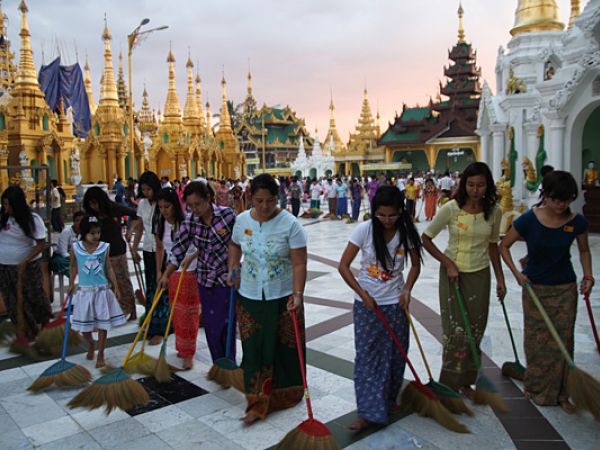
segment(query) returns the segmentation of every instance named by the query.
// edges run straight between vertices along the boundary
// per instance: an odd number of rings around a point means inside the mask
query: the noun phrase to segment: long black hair
[[[85,212],[89,215],[95,216],[103,219],[108,218],[113,216],[112,209],[112,203],[106,192],[98,186],[93,186],[86,190],[83,200],[83,205]],[[90,203],[94,200],[98,205],[99,211],[95,211],[92,209]]]
[[[145,197],[141,188],[142,185],[145,185],[152,189],[153,193],[152,198],[148,198],[147,200],[155,203],[158,199],[158,195],[162,188],[160,180],[154,172],[150,171],[145,171],[147,172],[142,173],[139,179],[138,184],[139,187],[138,192],[138,198],[145,198]]]
[[[497,193],[492,174],[488,166],[482,162],[473,162],[464,171],[460,178],[459,186],[453,197],[456,201],[461,209],[466,204],[468,197],[467,191],[466,189],[468,178],[479,175],[483,175],[486,181],[486,191],[483,200],[483,207],[484,217],[486,221],[490,218],[492,212],[497,203]]]
[[[372,226],[372,238],[375,249],[376,257],[378,261],[386,272],[388,271],[388,264],[391,264],[393,260],[389,252],[385,240],[383,223],[376,217],[377,210],[381,207],[389,207],[397,209],[400,217],[396,222],[396,229],[398,230],[400,238],[398,248],[402,247],[404,250],[404,258],[407,259],[411,250],[416,250],[422,261],[422,245],[420,237],[414,225],[410,216],[405,209],[404,200],[404,195],[397,187],[388,185],[382,185],[377,190],[372,202],[371,208]]]
[[[161,200],[168,202],[173,206],[175,223],[180,226],[184,219],[184,214],[176,190],[171,188],[165,188],[158,192],[157,203]],[[158,218],[154,227],[153,228],[153,233],[157,235],[159,239],[163,240],[165,229],[165,225],[166,219],[160,212],[157,204],[156,210],[158,213]]]
[[[35,225],[31,210],[28,204],[23,190],[18,186],[10,186],[1,194],[1,201],[7,200],[8,203],[12,211],[12,215],[19,226],[27,237],[33,238],[33,233],[35,229]],[[9,215],[2,204],[0,211],[0,230],[4,228],[9,220]]]

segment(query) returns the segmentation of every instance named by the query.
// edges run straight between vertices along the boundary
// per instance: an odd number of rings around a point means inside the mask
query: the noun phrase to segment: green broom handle
[[[165,333],[163,342],[166,342],[174,313],[175,308],[177,300],[179,296],[180,290],[186,269],[187,269],[187,265],[184,266],[179,277],[177,286],[171,309],[168,320]]]
[[[152,314],[158,303],[163,292],[162,288],[156,292],[153,303],[146,317],[131,346],[122,363],[122,366],[125,366],[132,354],[134,349],[137,344],[144,329],[144,327],[148,326],[152,316]]]
[[[473,358],[476,364],[477,370],[480,370],[481,366],[481,362],[475,343],[472,333],[470,323],[464,302],[462,295],[459,288],[458,282],[454,282],[456,294],[459,306],[459,308],[465,327],[466,332]]]
[[[408,320],[409,324],[414,336],[418,346],[420,352],[430,380],[433,380],[432,372],[428,363],[423,349],[418,335],[410,314],[408,308],[405,308],[404,311]]]
[[[520,364],[519,358],[516,347],[511,327],[506,309],[504,302],[504,298],[500,302],[501,304],[505,320],[509,334],[516,362]]]
[[[300,332],[296,312],[295,310],[290,311],[294,327],[296,342],[297,351],[300,365],[300,369],[304,388],[305,392],[305,398],[307,409],[309,419],[313,419],[313,414],[311,400],[306,377],[305,364],[303,355],[302,346],[300,339]]]
[[[61,354],[61,360],[64,362],[66,358],[67,349],[68,337],[70,322],[71,311],[73,295],[73,291],[74,290],[70,289],[66,311],[65,325],[65,329],[63,341],[63,346]]]
[[[566,360],[568,364],[571,368],[576,368],[575,364],[572,358],[569,354],[557,331],[532,287],[529,283],[525,283],[525,286],[528,292],[540,313],[547,327],[558,346],[561,352]]]
[[[226,346],[226,353],[225,357],[230,359],[231,351],[231,344],[233,329],[234,304],[234,300],[235,291],[234,286],[230,286],[230,299],[228,319],[227,337]],[[236,269],[233,267],[231,275],[231,281],[235,280],[236,273]]]

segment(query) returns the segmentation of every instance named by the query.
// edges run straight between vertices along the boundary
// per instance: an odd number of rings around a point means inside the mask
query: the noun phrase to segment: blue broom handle
[[[231,349],[231,344],[233,328],[234,304],[234,298],[235,290],[234,286],[231,286],[230,291],[229,317],[228,327],[227,331],[226,352],[226,358],[230,359]],[[231,280],[234,280],[236,275],[236,268],[232,269]]]
[[[61,359],[63,362],[66,358],[68,338],[70,321],[72,303],[73,295],[73,291],[71,288],[69,296],[66,313],[65,325],[65,329],[63,341],[63,346],[61,355]]]

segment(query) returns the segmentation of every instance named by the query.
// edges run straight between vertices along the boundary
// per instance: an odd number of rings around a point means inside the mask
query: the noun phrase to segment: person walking
[[[265,418],[269,412],[294,406],[302,399],[304,392],[294,334],[294,328],[290,312],[295,310],[298,319],[302,345],[304,349],[304,314],[302,304],[307,272],[306,232],[297,220],[288,212],[277,207],[278,186],[270,174],[261,174],[253,179],[251,184],[253,208],[238,216],[229,248],[229,284],[238,288],[238,314],[243,353],[242,363],[247,404],[244,421],[247,425]],[[244,260],[240,270],[242,255]]]
[[[526,212],[514,221],[511,228],[501,242],[500,249],[503,259],[521,287],[524,322],[524,344],[527,366],[524,379],[525,395],[538,405],[543,406],[559,405],[568,414],[575,412],[575,406],[570,401],[566,380],[570,369],[525,286],[526,282],[531,285],[558,332],[562,341],[573,359],[575,339],[574,333],[578,299],[577,279],[571,260],[570,250],[573,242],[577,242],[583,275],[579,290],[582,295],[589,295],[595,283],[592,270],[592,261],[588,238],[588,222],[582,215],[571,211],[570,205],[578,196],[577,182],[568,171],[552,171],[543,178],[540,204]],[[515,266],[510,250],[513,244],[523,239],[527,246],[527,258],[522,272]]]
[[[303,194],[302,190],[302,186],[297,177],[294,176],[291,183],[289,188],[291,205],[292,207],[292,213],[294,217],[298,217],[301,203],[301,199]]]
[[[354,228],[340,262],[338,270],[344,280],[355,293],[355,299],[353,309],[356,356],[355,360],[354,379],[359,419],[348,427],[353,430],[359,430],[374,425],[384,425],[388,423],[390,413],[396,405],[396,399],[402,386],[405,361],[401,353],[395,346],[384,325],[374,312],[375,303],[385,316],[407,352],[409,345],[409,325],[405,310],[409,306],[412,289],[420,273],[421,255],[421,242],[417,231],[405,208],[402,193],[395,186],[381,186],[374,197],[372,204],[372,219],[361,223]],[[361,264],[357,280],[352,271],[351,265],[360,250]],[[410,255],[411,268],[405,284],[403,276],[404,264]]]
[[[358,179],[354,178],[350,184],[350,192],[352,203],[352,211],[351,222],[357,222],[359,219],[363,190]]]
[[[58,189],[58,181],[54,179],[55,180],[51,180],[51,191],[50,195],[51,201],[51,222],[52,228],[54,232],[61,233],[64,227],[64,223],[61,214],[61,197],[60,193]]]
[[[332,179],[328,177],[325,187],[325,191],[328,202],[329,211],[327,216],[332,219],[336,218],[338,194],[337,188]]]
[[[490,260],[496,277],[497,297],[502,300],[506,293],[505,281],[501,266],[498,246],[500,223],[502,213],[497,203],[496,188],[490,171],[486,163],[474,162],[466,168],[457,190],[455,198],[447,203],[440,209],[422,235],[423,246],[434,258],[440,261],[439,280],[439,296],[443,335],[443,358],[440,382],[471,397],[474,392],[471,386],[476,380],[478,369],[473,361],[456,296],[455,286],[457,282],[463,296],[473,335],[478,351],[487,323],[491,287]],[[447,248],[442,253],[432,240],[446,227],[449,233]]]
[[[426,221],[431,221],[435,215],[438,195],[438,192],[433,179],[429,177],[425,182],[423,193],[423,200],[425,203],[425,213]]]

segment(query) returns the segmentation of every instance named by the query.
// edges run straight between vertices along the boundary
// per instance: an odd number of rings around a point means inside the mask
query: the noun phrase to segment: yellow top
[[[502,214],[501,210],[496,204],[490,217],[486,222],[483,213],[472,214],[460,209],[456,201],[452,200],[441,207],[431,223],[423,233],[433,239],[447,226],[449,233],[448,244],[444,254],[456,263],[459,272],[473,272],[481,270],[489,266],[489,244],[496,244],[499,239],[500,223]]]
[[[418,185],[413,183],[412,185],[408,183],[405,187],[405,195],[407,199],[412,200],[416,200],[418,189],[419,191],[419,187]]]
[[[558,7],[556,0],[519,0],[515,16],[515,24],[513,28],[510,32],[513,36],[529,32],[552,31],[562,31],[564,28],[564,24],[560,22],[559,18]]]

